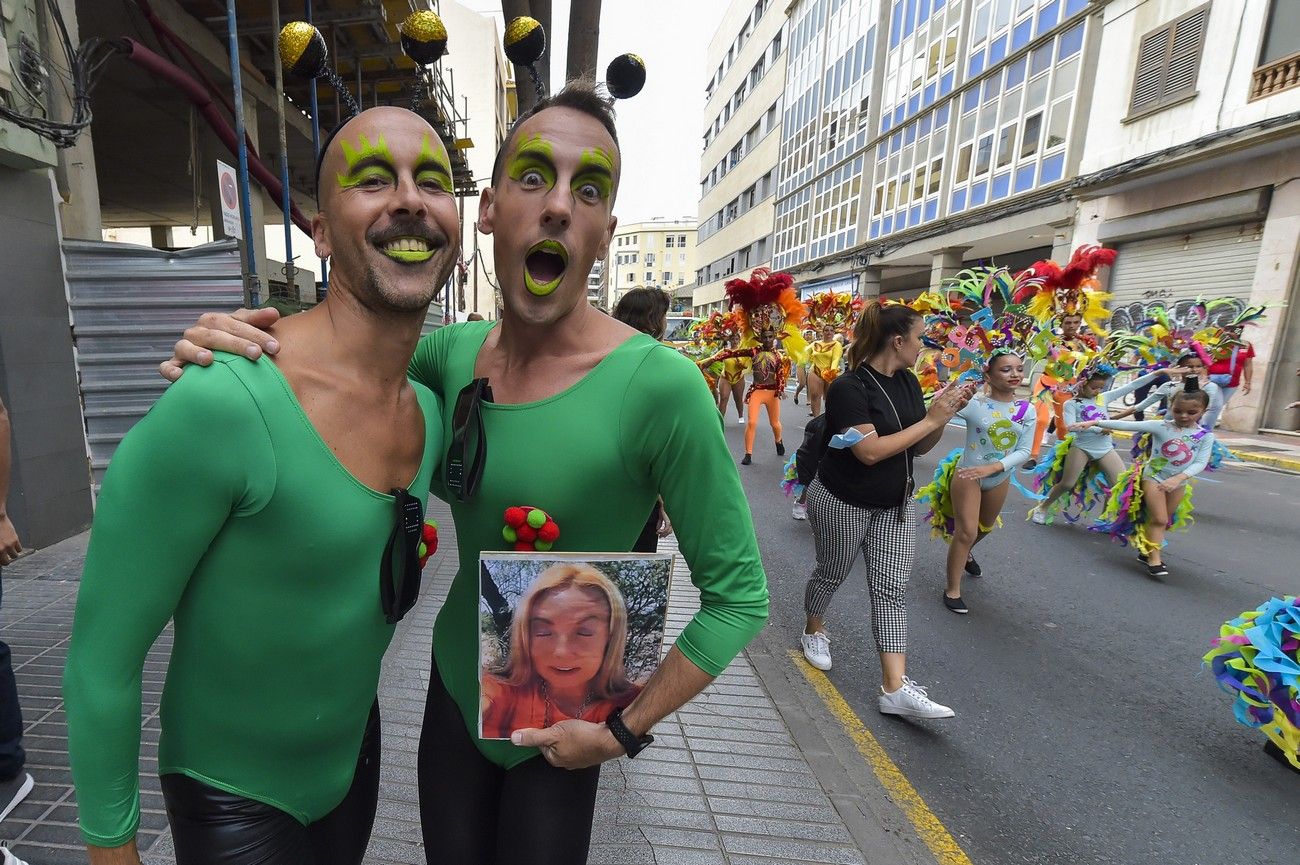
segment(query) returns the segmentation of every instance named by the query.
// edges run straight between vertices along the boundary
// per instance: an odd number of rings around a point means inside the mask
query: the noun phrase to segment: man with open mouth
[[[586,861],[600,764],[648,746],[654,725],[700,692],[758,632],[768,615],[767,589],[747,502],[725,442],[715,403],[690,360],[589,305],[585,279],[594,261],[606,257],[617,222],[612,211],[622,168],[611,105],[589,84],[575,82],[520,117],[497,156],[490,187],[482,191],[477,230],[492,234],[503,309],[501,320],[446,325],[420,341],[409,374],[443,396],[449,468],[432,492],[452,504],[461,564],[435,627],[434,655],[419,756],[422,827],[426,849],[462,865],[527,862],[533,865],[570,865]],[[481,551],[502,549],[502,512],[527,505],[549,513],[561,531],[552,549],[562,552],[629,552],[658,497],[670,514],[703,605],[635,701],[604,725],[570,718],[543,729],[516,731],[512,741],[482,741],[475,736],[479,703],[477,668],[478,561]],[[200,345],[254,352],[269,348],[267,335],[250,332],[277,319],[271,311],[241,311],[237,317],[209,316],[181,342],[163,374],[174,379],[184,362],[202,362]],[[732,530],[720,538],[711,528],[719,524]]]

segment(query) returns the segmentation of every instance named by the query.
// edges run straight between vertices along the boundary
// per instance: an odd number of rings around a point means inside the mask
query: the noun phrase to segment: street
[[[1268,863],[1290,861],[1299,835],[1294,818],[1300,777],[1263,755],[1263,736],[1235,723],[1228,694],[1221,693],[1199,662],[1222,622],[1274,595],[1300,594],[1300,495],[1297,477],[1233,464],[1197,482],[1196,523],[1188,533],[1172,533],[1165,557],[1173,575],[1159,582],[1148,578],[1130,551],[1076,525],[1035,526],[1024,519],[1030,503],[1013,490],[1002,513],[1006,525],[975,548],[985,576],[962,584],[971,615],[955,616],[940,604],[945,545],[921,528],[909,596],[909,674],[958,715],[951,721],[910,722],[878,714],[879,668],[871,635],[865,573],[860,562],[833,601],[826,618],[835,662],[829,678],[975,863]],[[765,639],[798,649],[804,587],[815,558],[809,525],[794,521],[778,485],[783,459],[774,455],[765,423],[760,429],[752,466],[741,468],[770,582],[773,606]],[[960,443],[960,430],[950,427],[938,447],[917,462],[917,486],[927,483],[939,457]],[[808,409],[784,401],[785,439],[791,450],[800,443]],[[738,455],[744,429],[730,418],[726,435]]]

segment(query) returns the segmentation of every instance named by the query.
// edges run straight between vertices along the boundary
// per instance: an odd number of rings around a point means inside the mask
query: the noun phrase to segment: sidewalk
[[[605,764],[598,797],[590,865],[711,865],[808,862],[861,865],[866,862],[843,819],[747,657],[742,655],[698,698],[655,728],[656,744],[634,761],[620,760]],[[4,571],[3,637],[12,647],[25,723],[28,768],[37,782],[33,792],[0,827],[0,834],[30,865],[58,865],[87,861],[76,827],[60,683],[87,537],[86,533],[21,559]],[[442,527],[441,551],[427,563],[423,601],[403,622],[385,659],[380,691],[384,746],[378,814],[366,865],[423,865],[426,860],[419,828],[416,757],[429,666],[432,625],[456,570],[454,530],[446,506],[434,500],[429,511]],[[146,666],[141,770],[143,815],[139,843],[145,865],[174,864],[157,777],[158,707],[171,631],[157,642]],[[675,576],[668,638],[671,642],[698,606],[698,597],[680,560]],[[813,754],[812,762],[824,764],[824,755]],[[674,538],[663,549],[675,552]]]

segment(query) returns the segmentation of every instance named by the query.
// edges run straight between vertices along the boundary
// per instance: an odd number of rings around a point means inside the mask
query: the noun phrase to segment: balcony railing
[[[1249,100],[1253,101],[1300,85],[1300,51],[1256,69],[1253,75]]]

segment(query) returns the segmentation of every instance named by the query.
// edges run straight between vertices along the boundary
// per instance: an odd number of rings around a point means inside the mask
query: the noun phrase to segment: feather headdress
[[[850,326],[854,318],[854,299],[849,293],[825,291],[815,294],[806,301],[807,313],[806,321],[808,326],[813,328],[819,332],[829,326],[837,331],[843,331]]]
[[[1030,315],[1042,322],[1067,314],[1080,314],[1093,332],[1099,334],[1105,334],[1104,324],[1109,314],[1105,304],[1111,295],[1100,290],[1095,274],[1101,267],[1113,265],[1117,251],[1094,245],[1085,245],[1078,248],[1064,267],[1051,260],[1039,261],[1017,277],[1017,289],[1013,298],[1013,303],[1025,305]]]

